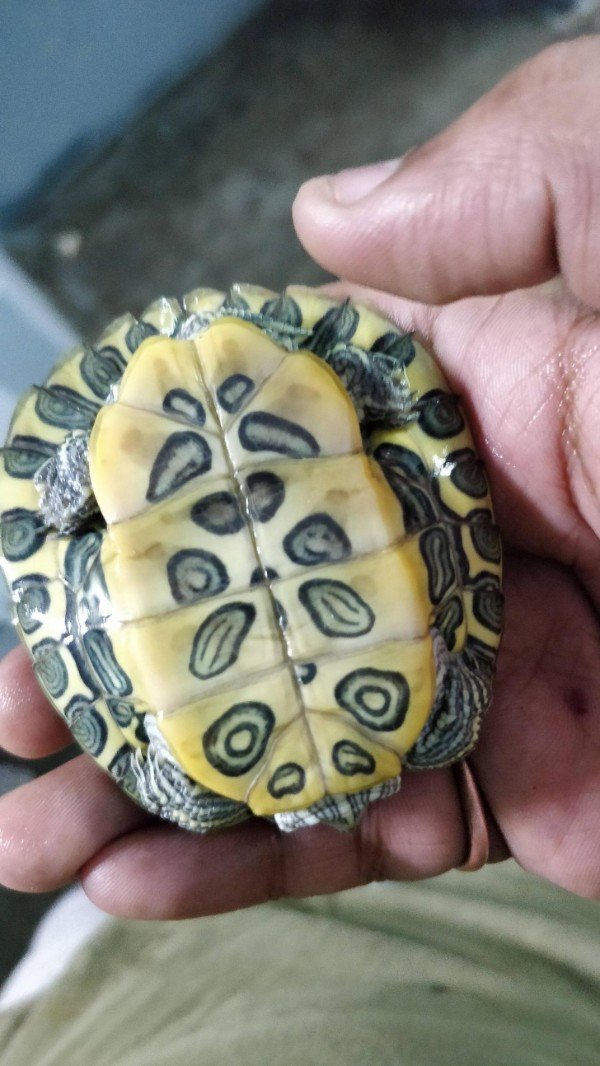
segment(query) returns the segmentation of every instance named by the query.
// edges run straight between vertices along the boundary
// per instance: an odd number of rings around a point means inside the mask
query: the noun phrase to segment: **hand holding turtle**
[[[354,283],[452,305],[426,307],[388,296],[365,294],[405,328],[419,328],[434,344],[455,391],[463,394],[493,481],[499,518],[508,548],[506,632],[493,707],[472,763],[509,850],[523,866],[581,894],[600,895],[599,637],[597,441],[594,430],[600,297],[594,261],[600,234],[592,124],[599,42],[590,40],[552,50],[518,71],[436,141],[380,172],[351,172],[305,185],[296,204],[296,228],[311,254]],[[285,893],[296,895],[337,890],[377,877],[404,879],[430,876],[459,864],[465,852],[464,828],[451,771],[405,774],[401,793],[370,808],[357,832],[343,835],[322,826],[284,837],[266,823],[251,823],[205,839],[154,822],[119,793],[109,779],[82,757],[2,799],[0,876],[6,884],[25,890],[47,890],[80,875],[91,898],[110,912],[139,917],[182,917],[251,904]],[[8,749],[29,756],[44,755],[68,742],[68,734],[36,688],[25,653],[19,649],[3,663],[0,696],[0,739]],[[472,296],[540,283],[560,270],[565,283],[494,297]]]

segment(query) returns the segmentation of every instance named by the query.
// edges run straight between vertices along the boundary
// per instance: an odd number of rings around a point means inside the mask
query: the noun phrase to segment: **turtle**
[[[458,398],[420,336],[403,332],[371,308],[295,285],[278,294],[253,285],[233,285],[227,293],[201,287],[179,301],[161,297],[137,319],[128,314],[111,323],[93,346],[78,346],[18,403],[2,453],[0,543],[17,631],[31,653],[37,680],[80,744],[143,808],[186,829],[202,832],[231,826],[255,815],[274,821],[284,832],[322,823],[351,830],[369,804],[397,792],[403,767],[414,770],[448,766],[470,753],[489,705],[503,620],[502,549],[487,478]]]

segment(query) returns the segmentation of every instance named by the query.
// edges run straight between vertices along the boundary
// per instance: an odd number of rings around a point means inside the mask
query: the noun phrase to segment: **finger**
[[[600,442],[597,430],[600,398],[597,352],[600,323],[597,313],[582,313],[581,305],[553,284],[495,297],[478,297],[441,307],[433,307],[339,282],[325,287],[333,295],[348,296],[376,307],[404,330],[418,329],[437,353],[452,390],[462,397],[477,444],[491,478],[496,514],[507,544],[575,566],[600,610],[600,505],[596,487],[600,453]]]
[[[359,283],[428,302],[447,302],[465,295],[496,293],[540,283],[561,269],[572,292],[590,306],[600,307],[600,275],[596,267],[600,251],[600,140],[597,136],[597,101],[600,88],[600,38],[586,38],[552,47],[508,76],[439,137],[401,159],[313,180],[301,188],[294,206],[294,218],[299,238],[313,257],[332,272]]]
[[[72,737],[66,725],[48,702],[34,676],[29,657],[24,648],[19,647],[12,650],[0,663],[0,746],[19,757],[35,759],[50,755],[72,743]]]
[[[150,816],[132,803],[88,756],[82,755],[41,777],[9,793],[0,799],[0,883],[9,888],[27,892],[50,891],[72,881],[77,875],[80,867],[111,840],[150,821]]]
[[[116,840],[89,861],[81,874],[87,896],[100,908],[120,917],[151,919],[185,918],[227,911],[282,897],[302,897],[349,888],[378,878],[415,879],[433,876],[459,864],[466,849],[455,787],[449,771],[406,775],[399,795],[372,805],[357,832],[345,833],[323,826],[282,835],[272,824],[257,820],[236,828],[204,837],[158,824]]]
[[[512,559],[506,573],[506,630],[499,662],[494,701],[480,742],[473,755],[479,779],[510,850],[523,867],[571,891],[600,899],[600,625],[593,609],[568,569],[526,556]]]

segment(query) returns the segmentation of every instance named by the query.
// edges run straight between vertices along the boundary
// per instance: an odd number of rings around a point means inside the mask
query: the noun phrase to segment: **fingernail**
[[[403,156],[399,159],[389,160],[362,167],[343,170],[329,177],[330,184],[334,198],[337,202],[343,205],[351,204],[366,197],[383,182],[398,170],[402,164]]]

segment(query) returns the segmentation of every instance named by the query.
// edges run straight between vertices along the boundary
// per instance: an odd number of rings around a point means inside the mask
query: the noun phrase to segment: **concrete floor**
[[[537,15],[481,19],[415,14],[415,7],[430,11],[432,3],[402,5],[398,0],[274,0],[213,57],[143,115],[96,163],[51,191],[37,207],[37,216],[9,236],[10,250],[51,295],[68,318],[89,336],[125,309],[136,312],[159,293],[178,293],[202,284],[224,288],[237,279],[277,287],[289,281],[312,283],[323,277],[296,242],[290,220],[290,204],[299,185],[308,176],[401,153],[441,129],[512,67],[560,35],[557,21]]]
[[[275,0],[215,55],[133,123],[126,136],[110,146],[92,165],[48,191],[18,228],[8,235],[9,250],[82,332],[92,338],[107,320],[127,309],[137,312],[159,293],[179,293],[199,285],[226,287],[235,280],[246,280],[277,288],[289,281],[316,283],[324,277],[296,243],[290,220],[290,205],[300,183],[308,176],[399,154],[443,127],[511,68],[565,31],[600,28],[598,15],[569,28],[539,15],[483,19],[418,15],[394,0],[371,2],[325,0]],[[15,960],[48,899],[1,893],[0,977]]]

